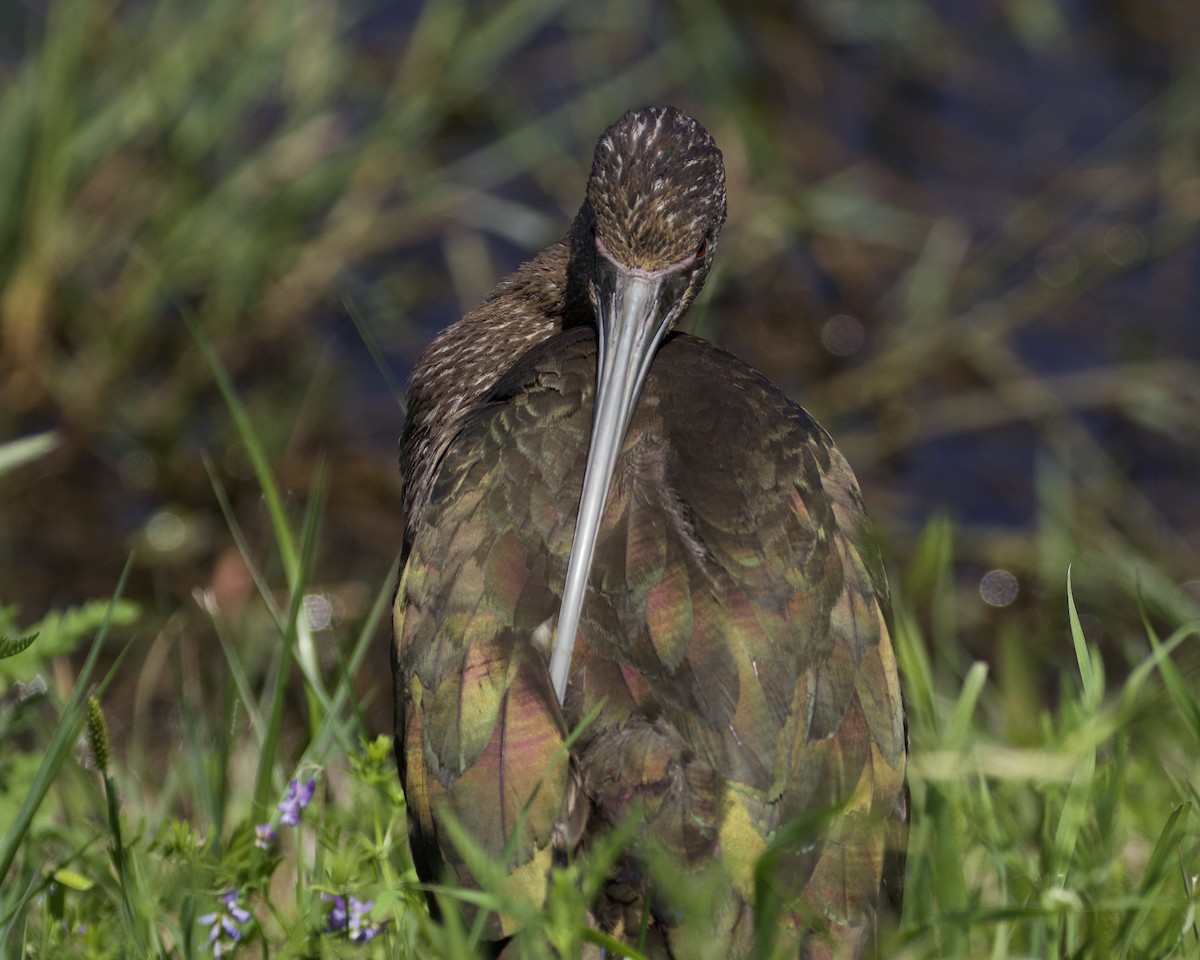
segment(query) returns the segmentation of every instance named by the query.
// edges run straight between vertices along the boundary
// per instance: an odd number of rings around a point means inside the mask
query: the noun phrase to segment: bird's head
[[[589,265],[589,296],[597,313],[626,278],[658,283],[658,298],[670,316],[660,316],[668,329],[677,322],[698,293],[710,267],[726,209],[725,179],[722,154],[704,126],[673,107],[651,107],[626,113],[602,134],[596,145],[586,193],[584,255]]]

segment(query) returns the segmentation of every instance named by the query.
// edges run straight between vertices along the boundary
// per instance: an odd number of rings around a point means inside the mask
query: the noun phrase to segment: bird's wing
[[[775,881],[819,917],[852,928],[872,924],[882,879],[893,825],[903,789],[906,746],[903,709],[889,627],[887,586],[853,474],[823,429],[761,375],[705,342],[678,335],[661,348],[635,415],[607,510],[582,629],[594,654],[633,673],[659,731],[669,728],[679,741],[659,736],[654,770],[677,765],[678,792],[691,797],[653,827],[653,836],[670,851],[719,852],[739,896],[749,901],[757,858],[777,844]],[[627,723],[623,733],[593,739],[583,766],[598,806],[617,822],[629,809],[632,785],[614,773],[645,753],[649,733]],[[840,811],[816,836],[787,842],[787,827],[835,808]],[[604,699],[610,680],[580,676],[581,711]],[[696,761],[716,776],[699,776]]]
[[[427,880],[439,879],[439,867],[448,866],[463,886],[476,885],[468,859],[452,840],[447,821],[456,820],[490,861],[508,871],[507,891],[540,906],[548,877],[555,827],[560,821],[570,826],[586,809],[573,810],[572,766],[564,743],[569,732],[550,683],[547,660],[574,523],[574,510],[564,517],[562,504],[578,498],[586,447],[569,412],[578,409],[583,385],[551,368],[507,379],[472,416],[444,452],[419,529],[410,538],[394,609],[398,749],[418,868]],[[512,933],[510,918],[501,918],[492,935]]]

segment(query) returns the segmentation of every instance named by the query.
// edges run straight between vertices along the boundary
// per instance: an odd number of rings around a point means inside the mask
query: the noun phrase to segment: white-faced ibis
[[[637,823],[636,838],[591,906],[594,924],[661,957],[748,956],[763,925],[791,957],[860,957],[874,950],[881,906],[899,900],[906,834],[905,721],[889,628],[887,587],[852,472],[823,428],[762,375],[705,341],[672,331],[700,290],[711,265],[726,207],[722,153],[700,124],[670,107],[627,113],[599,138],[582,208],[565,236],[501,282],[484,302],[438,336],[414,369],[401,452],[406,512],[403,571],[395,603],[396,747],[409,810],[413,857],[424,880],[475,884],[449,824],[451,820],[507,872],[509,890],[542,904],[553,872],[618,824]],[[486,928],[495,940],[512,936],[517,920],[499,915]],[[593,710],[596,715],[566,747],[567,738]]]

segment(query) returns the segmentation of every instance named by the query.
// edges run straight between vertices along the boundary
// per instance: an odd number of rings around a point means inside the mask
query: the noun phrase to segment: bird
[[[765,376],[716,346],[676,329],[709,274],[727,209],[723,155],[702,124],[672,106],[626,112],[598,138],[582,204],[565,235],[501,281],[483,302],[438,334],[414,366],[400,448],[405,528],[393,622],[395,742],[414,865],[422,881],[475,889],[479,855],[502,873],[507,894],[539,907],[561,871],[614,836],[627,837],[588,907],[587,921],[610,938],[658,957],[750,956],[859,957],[874,955],[902,897],[908,822],[907,731],[882,561],[853,472],[824,429]],[[480,921],[484,935],[501,949],[520,940],[524,913],[499,911]]]

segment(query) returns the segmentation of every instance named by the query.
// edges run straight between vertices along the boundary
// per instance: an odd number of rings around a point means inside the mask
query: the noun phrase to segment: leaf
[[[35,632],[24,637],[18,638],[12,638],[5,636],[0,636],[0,659],[5,659],[17,655],[29,647],[37,638],[39,634]]]
[[[1073,597],[1071,574],[1071,568],[1068,567],[1067,581],[1068,609],[1072,639],[1083,686],[1085,706],[1091,711],[1098,709],[1104,697],[1104,680],[1102,666],[1098,656],[1087,643],[1081,624]]]
[[[20,648],[3,652],[0,656],[0,683],[26,677],[32,670],[32,664],[44,662],[58,656],[74,652],[81,642],[96,633],[106,622],[111,625],[127,626],[137,621],[141,615],[141,607],[133,602],[119,599],[115,602],[96,600],[66,610],[49,612],[40,622],[28,626],[28,634],[38,638],[38,645],[31,653],[23,638],[15,643],[25,643]]]

